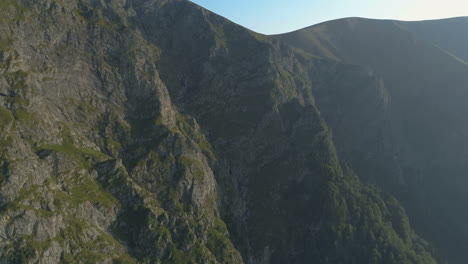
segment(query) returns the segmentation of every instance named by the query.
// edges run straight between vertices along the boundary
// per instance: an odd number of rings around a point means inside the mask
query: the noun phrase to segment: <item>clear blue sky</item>
[[[260,33],[269,34],[282,33],[298,29],[332,19],[357,16],[361,17],[385,19],[414,20],[434,19],[461,16],[468,16],[468,0],[395,0],[391,1],[375,0],[193,0],[191,1],[229,19],[243,26]]]

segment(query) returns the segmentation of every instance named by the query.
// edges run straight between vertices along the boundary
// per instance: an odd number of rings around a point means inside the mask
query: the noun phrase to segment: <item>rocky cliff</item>
[[[0,204],[0,263],[386,263],[441,263],[430,245],[414,232],[404,210],[394,198],[376,188],[362,184],[343,154],[335,152],[335,138],[330,130],[326,107],[316,99],[330,88],[343,91],[343,96],[352,89],[372,94],[368,111],[349,113],[353,115],[385,116],[388,99],[381,80],[368,72],[366,68],[315,56],[291,47],[273,38],[254,33],[184,0],[5,0],[0,3]],[[363,137],[359,141],[373,140],[373,136]]]

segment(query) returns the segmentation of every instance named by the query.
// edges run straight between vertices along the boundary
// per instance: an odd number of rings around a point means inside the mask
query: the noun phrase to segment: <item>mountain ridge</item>
[[[381,78],[370,74],[365,67],[311,57],[273,38],[255,33],[186,1],[178,0],[87,1],[20,1],[8,0],[1,4],[0,65],[0,125],[4,133],[0,137],[0,262],[9,263],[275,263],[444,263],[431,246],[417,235],[399,202],[377,188],[362,184],[350,162],[337,143],[333,108],[322,101],[324,95],[332,98],[343,91],[357,90],[374,101],[368,108],[354,114],[374,119],[388,113],[388,95]],[[384,118],[374,126],[377,130],[388,121]]]
[[[458,135],[448,134],[444,131],[462,131],[466,123],[460,115],[467,110],[463,109],[468,72],[465,62],[452,54],[463,54],[466,49],[443,50],[425,38],[420,38],[420,32],[414,33],[408,30],[413,22],[377,21],[355,19],[353,20],[341,20],[276,37],[298,48],[320,56],[320,45],[316,45],[318,39],[334,49],[332,53],[336,59],[366,67],[370,74],[378,76],[381,80],[385,91],[389,98],[388,116],[383,112],[374,119],[379,120],[387,120],[372,130],[371,135],[380,137],[374,144],[386,144],[394,149],[380,150],[356,145],[342,146],[352,156],[355,164],[353,169],[368,182],[375,183],[396,196],[405,204],[415,203],[408,210],[410,215],[421,217],[416,224],[416,228],[425,226],[423,233],[435,240],[445,235],[440,234],[429,234],[443,227],[426,226],[428,219],[448,217],[437,224],[442,226],[446,222],[456,221],[459,209],[453,209],[441,216],[436,213],[445,211],[446,203],[433,211],[430,217],[427,212],[413,213],[427,203],[436,204],[445,199],[440,197],[432,201],[429,194],[442,192],[441,196],[449,197],[457,192],[458,187],[467,185],[462,179],[464,168],[463,153],[466,149]],[[375,169],[386,176],[377,181],[371,176],[372,172],[368,166],[354,158],[361,156],[363,151],[371,151],[373,157],[377,157]],[[456,226],[450,232],[446,229],[443,233],[454,232],[443,242],[437,242],[439,247],[445,247],[453,252],[445,254],[455,256],[464,250],[449,243],[462,227]],[[349,124],[344,125],[332,121],[331,125],[334,130],[343,131],[358,129],[354,133],[368,136],[369,132]],[[468,43],[463,34],[455,35],[456,32],[436,31],[444,35],[450,34],[461,39],[457,43]],[[413,175],[408,179],[417,177],[413,187],[409,187],[404,175]],[[462,203],[465,199],[458,196],[449,203]],[[329,107],[329,117],[334,118],[336,110]],[[416,195],[421,189],[421,185],[432,188]],[[460,264],[465,257],[460,255],[454,262]],[[437,174],[443,175],[448,174],[448,180],[440,178]],[[441,126],[434,126],[434,116]],[[441,22],[451,24],[449,19]],[[414,198],[422,200],[409,202]],[[455,22],[466,19],[454,19]],[[435,33],[433,39],[439,39]],[[350,103],[340,101],[345,105]],[[424,22],[415,22],[418,25]],[[359,109],[364,107],[354,106]]]
[[[357,20],[378,21],[382,21],[402,23],[428,23],[435,22],[433,23],[441,22],[459,20],[468,20],[468,16],[459,16],[451,17],[436,19],[411,20],[403,20],[395,19],[387,18],[389,19],[379,18],[372,18],[357,16],[348,16],[350,17],[345,17],[333,19],[328,20],[321,22],[308,26],[282,33],[273,34],[269,34],[266,36],[276,36],[288,34],[313,28],[314,27],[319,26],[323,24],[344,20]]]

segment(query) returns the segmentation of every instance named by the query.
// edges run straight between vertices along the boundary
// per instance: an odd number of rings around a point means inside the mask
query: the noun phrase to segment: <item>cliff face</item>
[[[172,102],[165,84],[161,81],[156,65],[162,51],[148,41],[130,19],[136,15],[132,2],[126,9],[123,2],[31,1],[22,3],[11,1],[1,11],[11,17],[2,23],[3,48],[2,53],[2,124],[4,132],[2,136],[2,257],[8,261],[49,263],[70,262],[148,262],[158,259],[167,259],[177,263],[189,258],[202,259],[207,263],[224,262],[234,263],[242,260],[230,241],[224,223],[220,220],[216,204],[216,184],[210,164],[215,159],[210,146],[194,119],[179,112]]]
[[[7,0],[0,4],[0,136],[0,261],[4,263],[374,263],[436,263],[431,247],[414,233],[405,212],[395,199],[371,187],[362,185],[354,173],[337,155],[328,122],[327,112],[320,109],[341,109],[342,104],[315,98],[333,89],[343,92],[343,97],[353,89],[373,97],[368,109],[349,113],[364,119],[387,114],[388,98],[381,80],[362,67],[314,57],[306,52],[300,52],[275,39],[253,33],[186,1],[141,0],[111,1]],[[358,139],[363,145],[378,139],[364,135]],[[384,119],[375,121],[371,131],[380,130]]]
[[[468,124],[464,115],[468,110],[466,104],[468,97],[468,66],[465,61],[468,41],[466,37],[466,18],[416,22],[381,21],[351,18],[333,21],[276,37],[290,44],[300,51],[367,68],[369,76],[377,78],[378,89],[370,89],[363,85],[354,88],[355,82],[345,83],[335,80],[339,83],[314,92],[317,104],[327,122],[334,131],[334,140],[340,156],[365,182],[376,184],[399,199],[405,207],[417,231],[442,251],[450,263],[464,263],[466,259],[466,239],[468,235],[464,226],[468,216],[463,208],[468,198],[465,191],[468,184],[465,176],[467,169],[466,155],[468,150],[465,140]]]

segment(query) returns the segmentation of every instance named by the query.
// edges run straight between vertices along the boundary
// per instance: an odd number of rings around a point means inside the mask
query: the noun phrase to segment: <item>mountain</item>
[[[416,36],[416,37],[429,42],[449,53],[465,61],[468,61],[468,52],[465,44],[468,43],[468,17],[460,17],[458,18],[436,20],[413,22],[400,22],[398,23]]]
[[[251,32],[186,0],[4,0],[0,4],[0,133],[0,263],[389,263],[445,263],[444,258],[455,258],[439,242],[456,236],[451,232],[429,233],[428,228],[460,228],[456,235],[463,239],[463,211],[454,212],[463,202],[450,200],[463,195],[463,146],[461,124],[466,67],[460,51],[445,51],[422,40],[412,43],[405,37],[393,40],[424,54],[401,65],[424,69],[394,88],[403,69],[381,76],[377,72],[387,64],[374,57],[380,51],[359,37],[354,44],[337,41],[348,31],[346,19],[324,30],[310,33],[312,44],[301,39],[303,46],[295,46],[295,37],[266,36]],[[431,81],[452,76],[453,85],[444,93]],[[420,111],[438,97],[439,101],[422,120]],[[417,96],[421,86],[405,88],[411,84],[424,84],[429,93],[421,98]],[[362,44],[368,54],[348,52]],[[446,165],[451,167],[443,174],[451,180],[443,183],[440,174]],[[373,21],[368,26],[378,28],[388,22]],[[440,65],[439,74],[423,75]],[[456,92],[460,96],[451,104],[446,103]],[[441,143],[427,146],[422,142],[426,139]],[[425,198],[429,199],[426,207],[417,208]],[[419,111],[402,114],[410,106]],[[451,194],[447,188],[458,185]]]
[[[355,88],[353,83],[321,88],[314,93],[318,107],[327,123],[334,132],[334,141],[340,156],[365,182],[374,184],[397,197],[404,205],[417,232],[439,249],[450,263],[464,263],[467,258],[466,254],[468,233],[464,223],[468,220],[464,207],[468,198],[465,190],[468,186],[466,175],[468,146],[464,140],[468,135],[468,121],[464,115],[468,110],[466,103],[468,99],[468,65],[465,60],[468,51],[467,18],[458,18],[443,20],[415,22],[383,21],[353,18],[328,22],[275,37],[291,45],[301,52],[366,68],[369,75],[378,79],[376,88]]]

